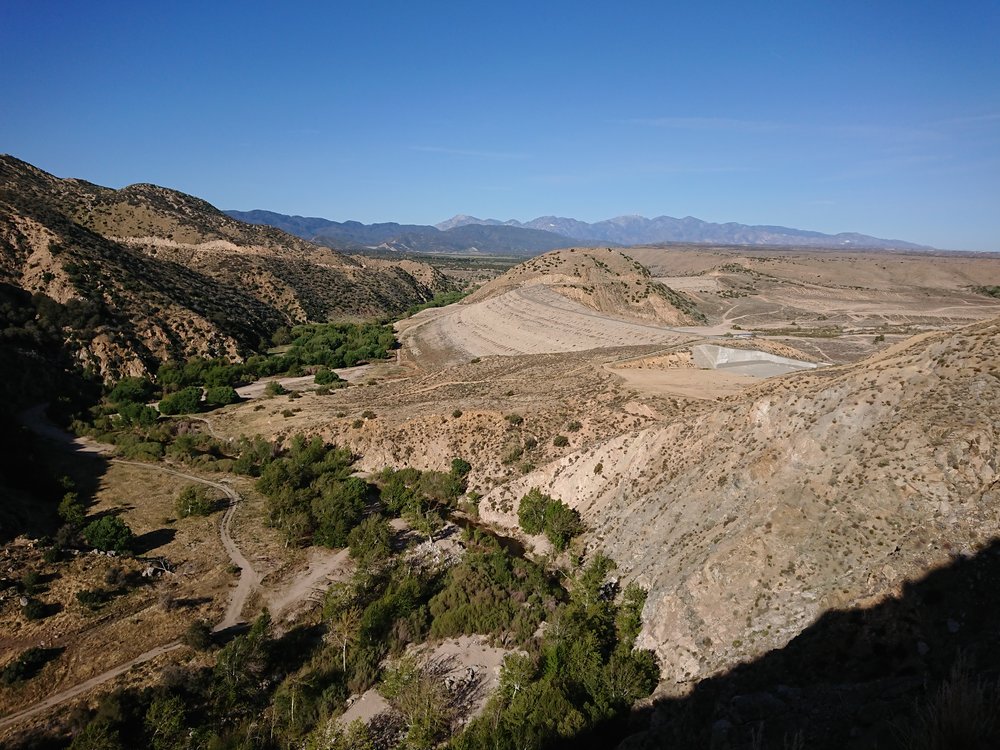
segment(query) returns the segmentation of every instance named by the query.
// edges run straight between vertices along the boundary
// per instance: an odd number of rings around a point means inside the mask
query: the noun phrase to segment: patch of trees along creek
[[[8,747],[126,748],[373,748],[377,747],[540,748],[598,732],[626,716],[635,701],[650,694],[660,678],[652,652],[634,649],[646,592],[634,584],[620,590],[612,575],[615,563],[599,553],[584,562],[568,554],[540,561],[527,559],[475,524],[477,494],[465,491],[470,464],[455,457],[448,472],[387,468],[368,481],[352,476],[355,457],[347,450],[298,434],[281,446],[257,436],[226,443],[197,431],[189,418],[164,414],[212,407],[218,400],[207,395],[259,375],[313,368],[319,378],[336,366],[386,353],[393,343],[377,329],[343,329],[376,347],[361,354],[357,338],[342,352],[336,338],[311,346],[337,329],[323,326],[293,329],[285,352],[240,364],[201,359],[165,364],[154,379],[128,378],[107,389],[100,402],[76,420],[75,429],[116,445],[125,456],[153,462],[165,457],[200,469],[251,475],[267,500],[268,520],[291,545],[347,547],[356,566],[352,578],[325,591],[320,615],[310,615],[279,635],[265,610],[243,633],[212,633],[207,623],[193,621],[183,643],[205,656],[166,668],[154,685],[105,693],[96,710],[75,709],[65,724],[11,737]],[[480,635],[506,650],[498,687],[476,718],[456,714],[453,688],[407,653],[415,645],[465,635]],[[67,549],[94,547],[128,554],[135,537],[118,517],[89,520],[86,493],[67,483],[50,492],[56,533],[38,538],[48,562],[56,566]],[[556,550],[563,550],[582,528],[577,515],[559,501],[532,490],[522,501],[524,529],[547,534]],[[383,695],[393,709],[370,726],[358,721],[346,726],[337,721],[351,698],[373,687]],[[60,655],[28,648],[0,667],[4,681],[16,689]],[[464,522],[457,552],[441,562],[415,548],[437,543],[450,518]],[[177,515],[214,513],[218,505],[191,487],[177,497]],[[103,607],[102,592],[89,592],[89,607]],[[198,389],[198,401],[176,397],[187,389]],[[402,518],[409,532],[399,533],[393,518]],[[161,410],[147,405],[158,398]]]

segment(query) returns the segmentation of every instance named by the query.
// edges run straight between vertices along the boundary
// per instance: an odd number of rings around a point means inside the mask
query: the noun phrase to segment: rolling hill
[[[398,312],[448,287],[443,277],[429,267],[407,269],[394,263],[375,264],[311,244],[273,228],[246,224],[228,217],[203,200],[155,185],[137,184],[116,191],[76,179],[60,179],[9,155],[0,157],[0,282],[12,293],[19,289],[35,296],[37,307],[44,299],[52,317],[58,318],[65,341],[81,364],[112,378],[144,372],[159,360],[200,354],[238,358],[258,348],[276,327],[294,322],[366,318]]]

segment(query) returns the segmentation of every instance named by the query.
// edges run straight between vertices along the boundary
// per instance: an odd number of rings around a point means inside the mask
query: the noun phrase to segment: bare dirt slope
[[[578,509],[589,527],[587,547],[606,550],[632,576],[650,588],[641,641],[660,655],[668,684],[689,683],[785,643],[826,610],[871,603],[897,592],[904,581],[922,574],[956,554],[974,553],[1000,531],[995,505],[1000,496],[998,455],[1000,416],[1000,319],[949,332],[926,334],[893,347],[865,362],[769,379],[725,403],[617,437],[574,454],[493,491],[480,505],[485,519],[515,528],[517,498],[536,485]]]
[[[494,296],[470,298],[468,303],[419,314],[399,328],[406,347],[406,360],[424,369],[434,369],[479,357],[495,355],[537,354],[651,344],[676,343],[684,338],[663,325],[635,322],[597,312],[581,303],[568,298],[549,285],[537,284],[506,291]]]
[[[611,249],[573,248],[550,252],[527,261],[513,268],[502,276],[485,285],[467,300],[474,303],[515,290],[543,286],[606,316],[663,325],[681,325],[699,322],[701,317],[688,298],[653,279],[648,269],[623,251]]]

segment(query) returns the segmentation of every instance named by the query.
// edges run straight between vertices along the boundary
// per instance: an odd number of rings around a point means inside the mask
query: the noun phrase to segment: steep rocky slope
[[[518,498],[536,485],[578,509],[589,528],[585,538],[588,549],[603,549],[620,563],[621,573],[650,587],[641,641],[661,657],[666,689],[714,674],[785,644],[827,610],[872,604],[900,591],[902,585],[959,555],[974,554],[1000,532],[996,503],[1000,496],[1000,319],[945,333],[923,334],[860,363],[774,378],[722,404],[690,405],[679,419],[616,437],[599,446],[572,455],[488,494],[480,506],[485,518],[514,528]]]
[[[134,185],[117,191],[73,179],[60,179],[7,155],[0,157],[0,281],[74,307],[80,314],[65,324],[67,342],[82,363],[105,375],[138,374],[162,359],[200,354],[239,357],[258,347],[277,326],[293,322],[381,316],[425,300],[448,285],[431,267],[408,268],[392,263],[369,264],[305,242],[268,227],[250,226],[232,219],[200,199],[153,185]]]
[[[623,252],[611,249],[574,248],[551,252],[522,263],[486,285],[466,300],[471,304],[526,287],[547,286],[562,295],[608,315],[637,321],[674,325],[686,325],[701,321],[703,317],[689,298],[652,279],[648,270]]]

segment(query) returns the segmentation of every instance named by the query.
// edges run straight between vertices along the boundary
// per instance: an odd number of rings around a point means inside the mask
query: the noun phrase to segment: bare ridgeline
[[[79,341],[81,359],[110,376],[144,373],[149,353],[176,347],[239,358],[275,323],[387,313],[392,295],[406,296],[404,307],[478,276],[491,278],[460,302],[397,321],[398,356],[342,373],[351,386],[324,390],[302,372],[279,380],[291,394],[251,388],[246,401],[213,411],[184,427],[229,445],[250,434],[286,445],[297,432],[351,449],[355,475],[370,478],[387,466],[447,473],[455,456],[469,461],[468,490],[479,497],[476,522],[575,577],[574,562],[608,555],[621,590],[634,581],[648,590],[636,645],[656,653],[662,681],[631,716],[573,740],[603,747],[930,747],[948,722],[983,728],[994,722],[1000,659],[995,638],[1000,436],[1000,299],[1000,257],[968,254],[716,247],[580,248],[552,251],[504,269],[463,259],[430,259],[430,265],[344,257],[271,230],[252,229],[182,196],[149,186],[109,192],[5,162],[7,184],[25,179],[35,193],[5,194],[3,282],[66,302],[90,288],[120,320]],[[37,622],[23,623],[12,598],[0,602],[4,661],[40,642],[65,650],[24,687],[0,688],[4,716],[104,673],[97,652],[120,664],[179,638],[192,610],[207,620],[222,618],[236,582],[214,521],[179,521],[164,538],[145,537],[174,567],[149,592],[95,618],[71,608]],[[225,527],[255,576],[243,619],[269,604],[281,629],[319,627],[324,588],[349,580],[354,571],[342,551],[289,546],[277,531],[253,482],[216,465],[211,477],[233,483],[242,500]],[[411,649],[395,676],[417,663],[461,700],[452,731],[495,703],[504,655],[521,653],[511,638],[440,638]],[[141,534],[157,532],[180,477],[109,463],[92,510],[120,514]],[[584,531],[560,554],[544,535],[526,535],[518,519],[519,500],[534,487],[579,512]],[[394,520],[397,541],[409,539],[412,568],[455,567],[468,552],[450,521],[437,535]],[[109,687],[153,685],[176,664],[207,659],[179,647],[77,698],[95,705]],[[402,731],[400,701],[372,689],[349,696],[345,716]],[[55,599],[108,576],[116,561],[84,555],[47,585]],[[68,701],[0,734],[6,741],[72,722]],[[40,552],[20,540],[4,547],[8,567],[39,564]],[[238,322],[215,315],[213,298],[240,305]],[[113,280],[138,268],[138,292]],[[183,608],[155,604],[166,585]],[[332,653],[346,662],[355,642],[346,637]],[[58,211],[38,209],[45,193],[58,195]],[[163,314],[149,313],[143,283]],[[347,729],[332,717],[328,740]]]

